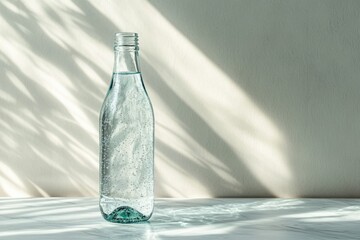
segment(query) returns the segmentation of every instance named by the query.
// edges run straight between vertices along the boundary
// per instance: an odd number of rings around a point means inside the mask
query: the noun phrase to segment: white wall
[[[112,48],[113,34],[118,31],[136,31],[140,36],[143,76],[155,109],[156,119],[156,196],[192,197],[243,196],[320,197],[360,197],[360,28],[359,1],[294,0],[270,1],[222,1],[218,0],[176,1],[155,0],[151,1],[39,1],[0,1],[0,196],[96,196],[98,187],[98,113],[109,83],[113,63]]]

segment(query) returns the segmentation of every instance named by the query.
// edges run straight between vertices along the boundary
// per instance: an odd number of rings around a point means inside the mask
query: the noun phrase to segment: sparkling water
[[[140,73],[114,73],[111,83],[100,114],[100,207],[103,217],[110,221],[127,223],[147,220],[151,216],[153,209],[153,186],[154,179],[153,170],[154,148],[154,120],[152,107],[144,86]]]

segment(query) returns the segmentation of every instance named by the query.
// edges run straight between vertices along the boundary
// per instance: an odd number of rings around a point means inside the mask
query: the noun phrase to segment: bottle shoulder
[[[109,90],[104,99],[100,112],[100,119],[105,115],[115,115],[120,113],[125,114],[133,112],[151,112],[153,115],[153,108],[149,97],[146,92],[144,88],[131,88],[117,89],[109,89]]]
[[[142,80],[141,73],[128,73],[124,74],[114,73],[108,90],[106,94],[101,108],[100,115],[103,115],[105,111],[115,112],[116,111],[130,111],[131,108],[133,112],[134,111],[140,111],[149,110],[153,111],[151,101],[148,95],[144,84]]]

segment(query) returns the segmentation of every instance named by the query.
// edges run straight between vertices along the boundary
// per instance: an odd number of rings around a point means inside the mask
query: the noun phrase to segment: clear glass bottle
[[[114,50],[115,59],[112,79],[100,112],[99,126],[100,148],[100,209],[104,218],[110,222],[125,223],[139,222],[148,220],[152,215],[154,203],[153,191],[154,185],[154,116],[152,106],[144,85],[139,67],[138,46],[138,33],[116,33],[115,37]]]

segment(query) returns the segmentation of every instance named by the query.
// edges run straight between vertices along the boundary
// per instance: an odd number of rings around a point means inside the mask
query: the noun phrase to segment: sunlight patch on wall
[[[285,158],[285,142],[279,129],[239,86],[211,61],[148,2],[138,1],[132,1],[132,5],[122,4],[122,14],[115,14],[116,9],[112,9],[104,7],[98,9],[104,12],[110,10],[112,16],[116,16],[113,22],[118,22],[120,28],[126,30],[137,31],[141,34],[140,40],[142,55],[155,69],[159,69],[159,73],[169,87],[181,97],[183,101],[197,113],[223,141],[227,143],[236,154],[238,159],[232,161],[242,161],[259,181],[276,196],[281,196],[290,189],[292,179],[290,171]],[[180,126],[176,128],[174,124],[176,120],[157,117],[158,124],[176,129],[176,133],[188,139],[192,138]],[[170,138],[161,128],[157,137],[172,146],[176,146],[179,151],[186,151],[187,147]],[[189,176],[191,183],[196,183],[196,178]],[[170,113],[163,111],[162,116]],[[160,161],[161,168],[165,161]],[[133,16],[142,16],[137,19]],[[193,162],[199,160],[192,158]],[[221,158],[216,160],[221,163]],[[166,178],[172,178],[169,174]]]
[[[73,93],[76,89],[71,79],[57,66],[48,61],[36,52],[33,51],[27,42],[13,27],[6,19],[0,17],[0,25],[2,29],[2,33],[0,36],[0,41],[3,47],[4,53],[11,61],[22,69],[24,74],[29,77],[46,91],[48,91],[61,103],[84,130],[88,132],[97,140],[97,125],[95,127],[83,111],[79,101]],[[52,18],[47,11],[50,7],[39,1],[31,3],[24,2],[24,4],[29,10],[34,12],[39,25],[49,38],[64,48],[65,51],[69,50],[69,45],[75,47],[79,52],[83,52],[98,66],[104,69],[108,69],[107,63],[112,60],[100,61],[107,51],[109,53],[109,48],[103,44],[89,37],[87,33],[81,30],[71,14],[66,12],[69,10],[66,6],[70,8],[79,10],[74,4],[69,1],[65,1],[61,8],[67,9],[57,13],[63,24],[59,23],[56,19]],[[88,79],[101,88],[107,87],[100,78],[83,62],[77,58],[77,62],[81,68],[88,75]],[[8,77],[18,90],[29,98],[34,101],[34,99],[29,91],[14,73],[7,72]],[[28,17],[21,9],[9,2],[3,2],[10,10],[22,15]],[[59,7],[56,2],[52,2],[51,7],[55,9]],[[4,95],[7,99],[12,100]],[[34,64],[37,66],[35,69]]]
[[[4,14],[0,14],[0,43],[2,47],[0,54],[0,68],[4,69],[2,82],[4,83],[0,92],[0,126],[6,130],[0,138],[2,145],[7,147],[0,148],[3,157],[0,163],[6,167],[6,171],[1,171],[1,189],[6,196],[29,196],[35,192],[43,196],[48,196],[46,183],[40,186],[42,178],[54,181],[54,176],[66,178],[74,174],[73,169],[78,172],[72,181],[76,184],[81,195],[94,195],[97,190],[97,177],[85,177],[81,175],[97,173],[98,165],[98,157],[96,148],[89,146],[89,142],[96,143],[98,139],[97,117],[92,117],[98,113],[93,110],[94,106],[89,106],[87,93],[101,102],[97,95],[99,88],[104,90],[108,87],[97,73],[91,68],[91,64],[104,71],[109,71],[112,60],[110,48],[99,40],[90,36],[87,28],[82,28],[81,21],[78,15],[83,15],[84,11],[71,1],[65,1],[61,3],[54,1],[13,2],[9,1],[0,2],[0,9]],[[20,161],[30,161],[34,163],[34,169],[25,169],[20,166]],[[36,175],[38,168],[47,169],[41,177]],[[83,89],[77,85],[82,80]],[[50,192],[60,195],[54,191],[50,188]],[[64,189],[72,189],[66,185]],[[14,152],[17,147],[18,154]],[[93,88],[97,91],[90,92]],[[92,88],[87,88],[91,84]]]
[[[91,35],[100,33],[86,22],[91,17],[81,5],[71,1],[27,1],[14,3],[7,0],[0,5],[9,12],[9,16],[16,15],[15,21],[10,21],[4,16],[0,16],[0,42],[2,49],[0,56],[1,64],[12,69],[4,75],[9,82],[8,86],[16,96],[0,93],[0,98],[6,107],[0,109],[25,137],[19,143],[28,146],[33,158],[40,159],[45,166],[51,168],[66,177],[81,194],[95,194],[97,187],[97,181],[86,175],[86,171],[97,170],[97,150],[94,146],[98,141],[97,110],[87,102],[94,98],[98,104],[102,100],[96,90],[106,91],[107,85],[96,69],[110,74],[113,60],[111,46],[112,36],[108,36],[109,44],[102,42],[101,37]],[[166,84],[213,132],[235,152],[234,162],[242,162],[263,185],[279,197],[291,186],[291,174],[286,162],[286,149],[285,140],[278,128],[241,88],[165,18],[148,1],[129,1],[129,4],[119,4],[107,2],[89,3],[105,19],[123,31],[136,31],[140,33],[141,56],[155,69]],[[181,119],[173,113],[178,109],[170,109],[166,101],[160,93],[153,92],[153,100],[156,104],[157,136],[158,140],[169,146],[179,155],[178,162],[186,159],[191,166],[198,166],[204,173],[197,173],[206,179],[206,170],[218,173],[229,185],[241,188],[241,183],[230,173],[232,169],[226,162],[205,146],[194,136]],[[205,183],[198,180],[199,176],[192,176],[182,171],[181,166],[173,165],[169,156],[160,151],[157,156],[157,170],[163,179],[172,179],[167,189],[172,196],[213,196]],[[2,175],[4,188],[11,196],[28,194],[22,185],[20,175],[12,170],[9,164],[5,166],[12,171],[12,175]],[[62,166],[64,162],[72,164],[82,171],[77,177],[69,166]],[[43,150],[38,146],[43,142],[52,148]],[[62,159],[61,152],[70,157],[72,161]],[[8,150],[5,155],[15,158],[14,154]],[[19,105],[16,114],[9,109]],[[0,118],[0,125],[7,127],[7,123]],[[16,147],[16,143],[8,141],[9,147]],[[39,142],[34,145],[28,141],[35,139]],[[178,190],[190,187],[185,193]],[[80,93],[84,93],[83,98],[78,97]],[[92,86],[91,90],[87,89],[88,84]],[[18,189],[14,193],[9,189]],[[56,55],[52,52],[56,48]]]
[[[16,197],[27,197],[31,196],[31,195],[27,193],[27,188],[26,190],[25,186],[19,176],[10,168],[6,165],[4,163],[0,162],[0,190],[2,191],[9,196]]]

